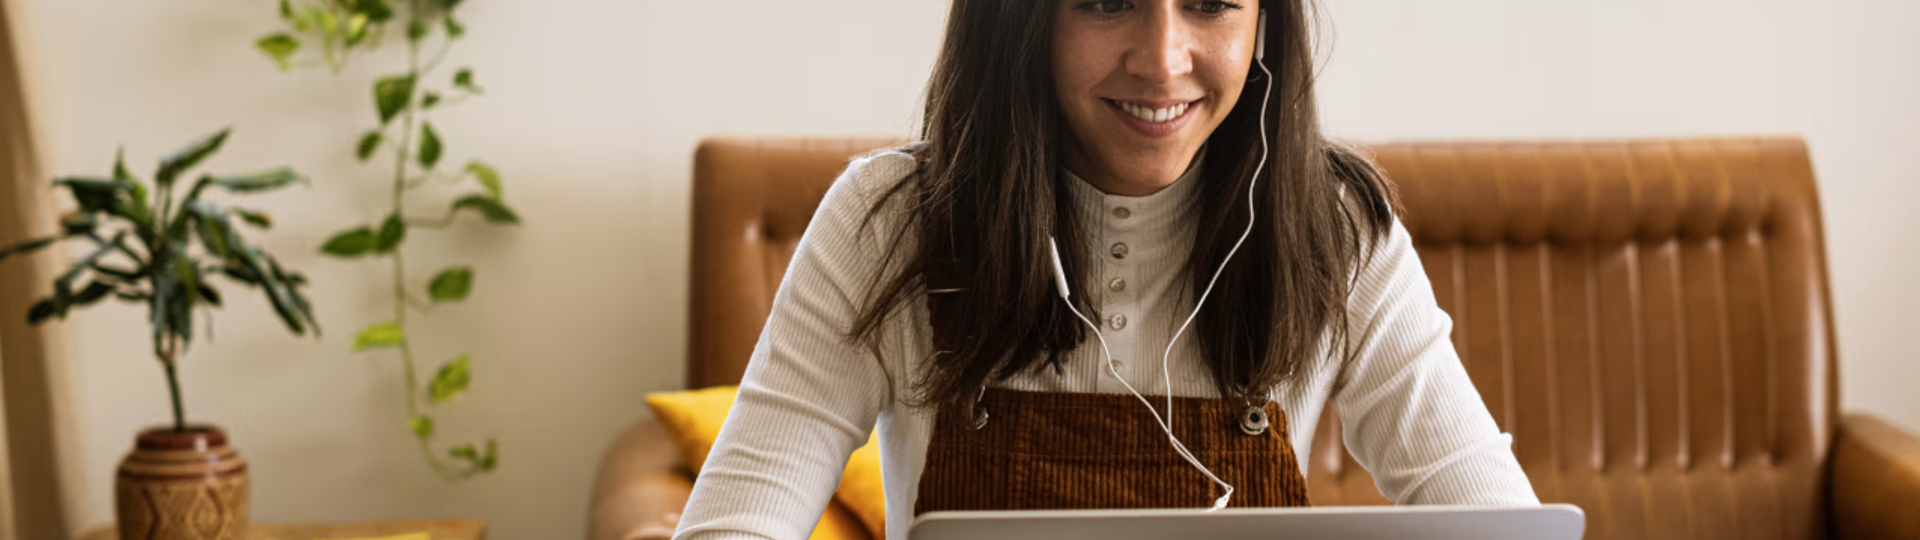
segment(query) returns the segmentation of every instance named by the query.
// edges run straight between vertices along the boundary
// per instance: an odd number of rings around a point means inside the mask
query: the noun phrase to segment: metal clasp
[[[988,411],[983,402],[986,386],[983,384],[980,392],[973,404],[971,414],[969,429],[977,431],[982,429],[987,425],[989,418]]]
[[[1240,429],[1249,436],[1258,436],[1264,434],[1270,426],[1270,422],[1264,407],[1258,406],[1249,406],[1244,410],[1240,420]]]

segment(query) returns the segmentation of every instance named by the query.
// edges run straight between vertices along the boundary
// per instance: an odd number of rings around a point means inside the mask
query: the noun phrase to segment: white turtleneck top
[[[897,151],[855,159],[827,193],[797,247],[728,417],[682,515],[675,538],[806,538],[829,502],[849,456],[877,426],[887,504],[887,535],[905,539],[934,421],[933,412],[902,404],[922,360],[931,356],[932,338],[925,301],[915,301],[884,327],[881,360],[846,336],[886,251],[900,231],[908,197],[896,196],[863,228],[862,223],[873,203],[914,169],[913,158]],[[1296,456],[1304,472],[1318,418],[1331,405],[1344,423],[1344,445],[1371,474],[1384,496],[1399,504],[1538,505],[1538,500],[1510,449],[1511,437],[1499,431],[1448,339],[1453,321],[1438,306],[1407,232],[1397,220],[1366,266],[1359,267],[1349,304],[1349,357],[1343,362],[1324,339],[1321,358],[1272,394],[1285,411]],[[1145,394],[1163,394],[1162,353],[1194,301],[1176,276],[1186,260],[1200,209],[1186,202],[1201,179],[1197,162],[1176,183],[1145,197],[1108,196],[1069,172],[1078,217],[1085,226],[1092,287],[1072,293],[1092,302],[1119,374]],[[1055,392],[1128,393],[1109,371],[1097,340],[1088,339],[1066,359],[1062,374],[1043,369],[994,385],[1008,389]],[[1175,396],[1217,397],[1190,330],[1174,349],[1168,367]]]

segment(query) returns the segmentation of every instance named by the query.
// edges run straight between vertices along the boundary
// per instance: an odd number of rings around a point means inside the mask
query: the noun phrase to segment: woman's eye
[[[1128,2],[1121,0],[1098,0],[1100,1],[1088,2],[1079,5],[1080,9],[1092,12],[1101,15],[1110,15],[1117,14],[1125,10],[1128,6]]]
[[[1215,15],[1223,13],[1229,10],[1241,9],[1239,5],[1229,2],[1217,0],[1210,0],[1197,3],[1193,8],[1204,14]]]

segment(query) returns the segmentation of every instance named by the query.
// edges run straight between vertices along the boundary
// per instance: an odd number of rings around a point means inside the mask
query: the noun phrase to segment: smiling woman
[[[1257,12],[1238,3],[1215,1],[1186,3],[1060,2],[1053,28],[1054,83],[1062,112],[1074,136],[1065,156],[1068,167],[1108,194],[1147,196],[1171,184],[1238,102],[1252,69]]]
[[[888,536],[903,537],[914,517],[928,511],[1307,505],[1303,468],[1319,414],[1331,405],[1347,428],[1353,452],[1390,499],[1403,504],[1536,505],[1533,491],[1450,346],[1450,319],[1437,305],[1406,231],[1395,218],[1393,188],[1365,158],[1319,134],[1306,0],[955,0],[928,91],[921,142],[854,161],[826,196],[797,249],[732,409],[696,484],[676,537],[801,537],[814,524],[839,478],[837,470],[877,423],[886,485]]]

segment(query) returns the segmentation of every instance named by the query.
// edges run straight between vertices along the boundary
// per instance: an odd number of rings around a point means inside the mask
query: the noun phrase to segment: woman
[[[677,536],[805,537],[828,502],[847,457],[877,424],[886,486],[889,536],[902,539],[915,514],[934,510],[1306,505],[1303,470],[1316,420],[1330,403],[1346,425],[1345,442],[1387,497],[1400,504],[1539,504],[1448,341],[1452,321],[1437,306],[1407,233],[1393,217],[1393,190],[1365,159],[1319,135],[1312,90],[1313,60],[1305,0],[955,0],[927,99],[923,143],[855,160],[826,196],[795,255],[730,415],[682,517]]]

